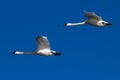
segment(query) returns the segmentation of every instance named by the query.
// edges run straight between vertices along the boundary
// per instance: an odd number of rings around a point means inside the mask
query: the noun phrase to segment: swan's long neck
[[[17,51],[13,52],[13,54],[35,54],[32,52],[24,52]]]
[[[83,25],[87,22],[83,21],[85,22],[73,23],[68,23],[64,25],[66,26],[76,26]]]

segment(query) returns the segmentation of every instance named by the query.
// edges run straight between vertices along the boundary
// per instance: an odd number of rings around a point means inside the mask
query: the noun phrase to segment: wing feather
[[[48,40],[47,37],[43,36],[38,36],[36,39],[38,44],[37,49],[38,50],[46,49],[50,49],[50,45]]]
[[[93,19],[102,20],[102,18],[94,13],[95,12],[86,12],[84,13],[87,18],[89,19]]]

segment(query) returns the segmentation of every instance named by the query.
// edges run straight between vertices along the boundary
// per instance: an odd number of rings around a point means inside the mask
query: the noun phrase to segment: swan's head
[[[97,26],[107,26],[112,25],[112,24],[108,22],[101,20],[103,21],[98,21],[97,24]]]
[[[12,52],[12,54],[24,54],[24,52],[17,51],[13,51],[15,52]]]
[[[67,23],[65,24],[63,25],[65,26],[72,26],[72,23]]]

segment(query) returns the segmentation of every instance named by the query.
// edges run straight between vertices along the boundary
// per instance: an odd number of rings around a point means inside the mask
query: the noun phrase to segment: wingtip
[[[41,38],[46,38],[48,37],[41,35],[43,36],[37,36],[36,39]]]
[[[93,12],[89,11],[84,11],[84,14],[95,14],[95,12],[91,11]]]

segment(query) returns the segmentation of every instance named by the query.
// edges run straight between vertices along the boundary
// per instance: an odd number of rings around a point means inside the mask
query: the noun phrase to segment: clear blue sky
[[[120,18],[120,9],[119,11],[120,4],[119,0],[81,0],[40,0],[36,1],[36,0],[31,1],[21,0],[14,0],[7,1],[9,0],[0,1],[0,80],[20,80],[24,79],[31,80],[35,79],[42,80],[120,80],[120,23],[118,19]],[[18,50],[21,51],[31,51],[35,50],[36,46],[36,42],[35,37],[41,35],[47,36],[50,42],[52,49],[61,52],[61,56],[54,56],[46,57],[34,55],[11,55],[11,52]],[[64,27],[63,25],[67,22],[78,22],[82,21],[86,19],[83,13],[85,11],[92,11],[103,17],[103,19],[112,23],[114,25],[102,28],[98,28],[93,26],[85,25],[87,26],[73,27]]]

